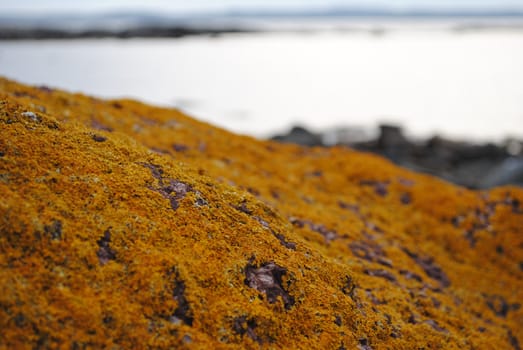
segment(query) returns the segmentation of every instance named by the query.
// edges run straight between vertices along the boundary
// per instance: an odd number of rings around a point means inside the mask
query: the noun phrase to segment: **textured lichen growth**
[[[190,118],[175,110],[158,108],[127,100],[105,101],[43,87],[32,88],[0,78],[0,348],[54,348],[323,349],[520,349],[523,341],[523,225],[523,190],[509,187],[477,193],[428,177],[403,170],[380,158],[343,148],[308,148],[264,142],[232,134]]]

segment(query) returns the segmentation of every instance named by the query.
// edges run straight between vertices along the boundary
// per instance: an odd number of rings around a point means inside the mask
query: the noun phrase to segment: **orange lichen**
[[[273,143],[235,135],[190,118],[175,110],[158,108],[127,100],[107,101],[45,88],[33,88],[0,78],[0,284],[0,348],[80,348],[297,349],[456,349],[473,348],[520,349],[523,339],[523,224],[523,190],[509,187],[476,193],[393,165],[382,158],[344,148],[307,148]]]

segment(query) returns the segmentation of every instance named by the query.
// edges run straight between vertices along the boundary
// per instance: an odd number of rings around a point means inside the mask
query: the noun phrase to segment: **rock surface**
[[[520,349],[523,341],[523,190],[511,186],[476,192],[397,167],[381,157],[342,148],[306,148],[237,136],[190,118],[175,110],[158,108],[127,100],[106,101],[43,87],[32,88],[0,78],[0,348],[129,349],[133,348],[228,349]]]

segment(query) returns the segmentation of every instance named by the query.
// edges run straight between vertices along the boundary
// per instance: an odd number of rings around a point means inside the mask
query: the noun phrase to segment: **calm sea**
[[[328,30],[321,31],[230,35],[216,38],[192,37],[175,40],[105,40],[0,42],[0,75],[26,83],[47,85],[104,97],[131,97],[156,104],[179,107],[194,116],[237,132],[263,137],[296,124],[322,129],[343,126],[373,127],[381,121],[402,124],[411,135],[422,136],[438,133],[448,136],[482,140],[500,140],[507,136],[523,138],[523,30],[483,30],[459,32],[442,29],[413,28],[388,32]]]

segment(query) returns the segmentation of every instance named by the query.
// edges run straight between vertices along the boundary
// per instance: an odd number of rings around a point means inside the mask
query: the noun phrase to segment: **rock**
[[[384,124],[379,126],[380,134],[378,140],[378,147],[383,149],[396,148],[406,147],[410,146],[410,144],[403,134],[401,127],[393,125],[388,125]]]
[[[319,146],[323,145],[322,139],[320,135],[311,132],[305,128],[300,126],[294,126],[287,134],[279,135],[273,137],[272,140],[287,143],[292,143],[301,145],[306,146]]]
[[[0,296],[1,348],[127,349],[142,348],[167,349],[355,349],[484,348],[517,349],[523,340],[523,279],[522,188],[510,187],[477,192],[403,169],[379,157],[341,147],[317,148],[275,143],[239,136],[195,120],[177,111],[150,106],[129,100],[106,101],[56,90],[51,92],[0,79]],[[417,147],[398,137],[398,130],[384,130],[383,143],[417,152]],[[34,103],[49,112],[38,114],[38,123],[24,115]],[[173,143],[188,147],[182,152],[173,147]]]
[[[504,142],[504,146],[508,154],[512,156],[523,156],[523,140],[518,140],[513,138],[509,138]]]
[[[403,134],[401,127],[390,125],[380,125],[380,134],[377,141],[377,147],[383,155],[395,162],[400,163],[411,151],[413,147],[413,144],[409,142]]]
[[[30,112],[29,111],[21,113],[21,115],[35,122],[38,122],[39,120],[38,116],[33,112]]]
[[[486,174],[481,181],[479,187],[484,188],[489,188],[498,186],[509,185],[511,184],[516,185],[523,186],[523,157],[511,157],[506,159],[501,162],[496,166],[491,168]]]

